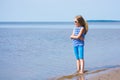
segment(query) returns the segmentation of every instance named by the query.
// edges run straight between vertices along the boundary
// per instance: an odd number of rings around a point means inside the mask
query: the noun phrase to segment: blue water
[[[65,24],[61,25],[57,24],[47,25],[39,25],[41,24],[33,25],[18,25],[11,24],[13,25],[0,25],[0,76],[0,80],[46,80],[54,77],[59,76],[70,74],[75,72],[76,70],[76,62],[75,57],[73,53],[72,41],[70,40],[70,36],[72,32],[72,28],[75,26],[71,24]],[[120,53],[119,45],[120,35],[120,24],[116,24],[112,23],[108,24],[99,23],[95,24],[92,23],[88,25],[90,28],[85,40],[85,69],[89,70],[98,67],[110,66],[119,65],[120,57],[119,59]]]

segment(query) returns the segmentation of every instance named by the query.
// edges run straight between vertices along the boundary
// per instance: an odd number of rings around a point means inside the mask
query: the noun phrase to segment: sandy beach
[[[83,74],[78,74],[74,73],[69,75],[65,75],[60,77],[60,76],[55,78],[49,79],[47,80],[120,80],[120,66],[116,66],[116,67],[107,68],[103,68],[95,70],[87,71]]]
[[[85,80],[120,80],[120,67],[118,68],[113,68],[103,71],[90,75],[88,75],[88,78],[87,76]]]

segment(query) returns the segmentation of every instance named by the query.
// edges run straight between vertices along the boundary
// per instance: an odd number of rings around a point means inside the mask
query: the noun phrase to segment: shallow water
[[[59,76],[71,74],[75,72],[76,70],[76,64],[75,57],[73,51],[72,42],[69,37],[71,34],[73,25],[44,25],[45,27],[41,27],[44,26],[39,24],[40,28],[33,28],[37,25],[30,25],[33,26],[32,28],[28,28],[28,24],[26,29],[25,26],[27,25],[6,25],[9,26],[14,26],[14,28],[3,28],[3,24],[1,29],[0,27],[0,79],[3,80],[44,80],[53,78],[57,76]],[[112,66],[116,65],[120,65],[119,60],[120,62],[120,57],[119,59],[120,53],[119,45],[120,35],[120,29],[118,28],[120,25],[112,25],[116,27],[114,28],[105,27],[110,25],[109,24],[105,25],[95,25],[91,24],[90,27],[88,34],[86,35],[85,44],[85,68],[86,70],[90,70],[94,69],[98,67]],[[61,26],[67,26],[67,27],[57,28],[55,27],[59,27]],[[18,26],[22,26],[22,28],[15,28],[15,26],[18,27]],[[100,26],[104,27],[105,28],[100,28]],[[49,27],[53,26],[52,27],[52,28]],[[76,79],[77,78],[73,79],[76,80]]]

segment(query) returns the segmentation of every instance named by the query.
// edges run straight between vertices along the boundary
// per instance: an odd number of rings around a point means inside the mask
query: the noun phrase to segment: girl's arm
[[[74,35],[74,31],[72,31],[72,34],[71,34],[70,38],[72,39],[72,37],[71,36],[75,36]]]
[[[83,29],[82,27],[78,35],[77,36],[73,35],[70,36],[72,40],[73,39],[81,39],[82,38],[83,39],[81,36],[84,31],[84,27]]]

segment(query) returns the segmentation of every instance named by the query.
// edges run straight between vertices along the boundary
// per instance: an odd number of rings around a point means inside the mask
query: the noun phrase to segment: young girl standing
[[[70,37],[73,41],[74,52],[77,60],[76,63],[77,61],[77,72],[81,74],[85,73],[84,72],[84,39],[86,34],[88,30],[88,26],[87,23],[82,16],[76,16],[74,21],[75,25],[75,29],[74,27],[73,32],[71,36]]]

